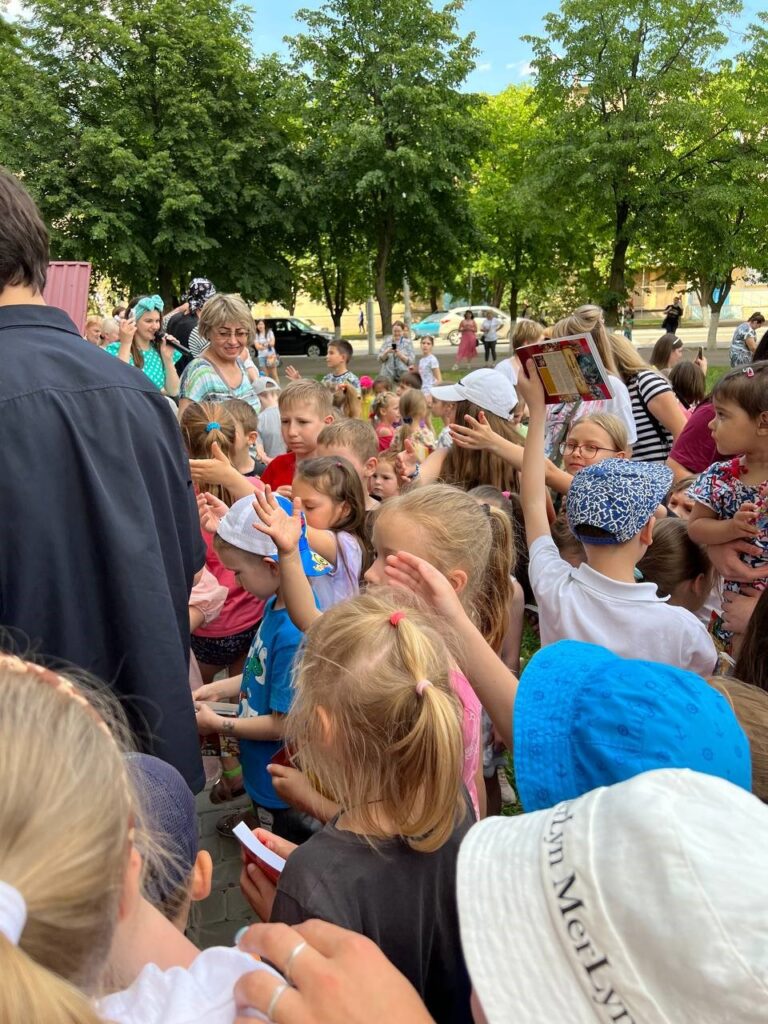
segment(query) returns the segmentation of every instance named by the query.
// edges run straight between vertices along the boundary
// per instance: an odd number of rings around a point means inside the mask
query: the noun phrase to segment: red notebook
[[[586,402],[612,399],[614,395],[606,370],[593,339],[588,333],[554,340],[546,340],[519,348],[516,353],[523,367],[529,359],[535,363],[545,391],[547,405],[581,400]]]
[[[247,859],[256,864],[260,869],[274,884],[278,883],[279,877],[285,865],[285,859],[270,850],[252,832],[242,820],[233,830],[234,835],[242,845],[246,852]]]

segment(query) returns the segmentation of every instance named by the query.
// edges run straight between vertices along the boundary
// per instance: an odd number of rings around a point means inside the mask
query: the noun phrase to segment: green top
[[[165,368],[160,353],[151,345],[148,350],[143,350],[144,363],[142,371],[161,391],[165,386]],[[120,342],[113,342],[105,347],[105,351],[114,356],[119,356]],[[174,365],[181,357],[181,352],[173,348],[172,355]],[[134,365],[133,357],[129,356],[129,365]]]

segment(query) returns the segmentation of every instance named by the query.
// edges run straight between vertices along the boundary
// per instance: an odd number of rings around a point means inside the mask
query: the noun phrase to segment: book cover
[[[581,400],[587,402],[613,399],[614,395],[606,370],[593,339],[588,333],[551,340],[546,340],[518,348],[517,355],[524,367],[528,360],[534,361],[545,391],[547,404],[556,404]]]

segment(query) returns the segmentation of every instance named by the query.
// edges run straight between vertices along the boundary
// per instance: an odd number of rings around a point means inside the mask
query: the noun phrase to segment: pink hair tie
[[[510,491],[502,491],[502,497],[508,500],[510,499],[511,493]]]
[[[424,679],[417,682],[416,687],[416,691],[418,696],[423,696],[425,689],[433,685],[431,681],[427,679]]]
[[[750,378],[754,377],[754,371],[753,367],[749,366],[743,369],[743,374]]]
[[[405,612],[401,611],[397,611],[392,613],[389,619],[390,625],[393,627],[397,627],[400,621],[405,618]]]

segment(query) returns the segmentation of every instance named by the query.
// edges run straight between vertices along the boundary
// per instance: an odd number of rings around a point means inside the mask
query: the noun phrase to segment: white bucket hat
[[[494,369],[480,368],[469,373],[457,383],[437,386],[432,388],[431,395],[441,401],[450,402],[468,401],[506,420],[510,418],[514,409],[518,402],[516,390],[510,381],[501,373]]]
[[[766,1024],[768,1007],[768,809],[757,798],[719,778],[676,768],[650,772],[545,810],[513,818],[491,817],[471,828],[459,851],[457,884],[462,946],[473,986],[489,1024],[564,1022],[575,1024]]]

